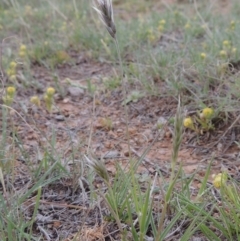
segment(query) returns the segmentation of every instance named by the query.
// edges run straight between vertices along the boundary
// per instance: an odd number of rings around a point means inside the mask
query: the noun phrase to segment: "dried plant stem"
[[[130,140],[129,129],[129,125],[128,127],[129,121],[128,108],[126,103],[125,101],[127,98],[127,91],[124,82],[124,72],[122,60],[120,52],[120,50],[117,38],[115,36],[114,41],[116,48],[119,60],[121,72],[122,91],[123,92],[124,104],[124,109],[126,121],[126,131],[128,146],[128,151],[130,159],[130,161],[132,156],[131,153]]]
[[[169,203],[172,196],[173,190],[174,187],[179,175],[181,171],[181,164],[176,174],[175,171],[178,155],[179,152],[182,139],[183,118],[182,113],[181,107],[180,96],[179,95],[179,99],[177,111],[175,118],[174,128],[173,147],[171,159],[171,172],[169,184],[166,194],[163,193],[164,199],[164,203],[161,216],[158,227],[157,237],[156,240],[160,240],[161,234],[164,227],[164,223],[167,213],[167,211],[169,207]]]

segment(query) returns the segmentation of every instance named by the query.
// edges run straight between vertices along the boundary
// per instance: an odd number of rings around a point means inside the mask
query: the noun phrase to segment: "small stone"
[[[220,153],[223,149],[223,144],[222,143],[218,143],[217,145],[217,149]]]
[[[65,119],[63,115],[56,115],[55,118],[55,120],[60,121],[64,121]]]
[[[119,152],[114,150],[112,151],[110,151],[106,152],[106,153],[103,158],[107,159],[111,159],[115,158],[119,156]]]
[[[167,122],[166,118],[162,117],[159,117],[157,121],[157,124],[160,128],[166,124]]]
[[[84,92],[84,90],[80,88],[76,87],[70,87],[68,88],[68,92],[71,96],[72,97],[77,98],[83,96]]]

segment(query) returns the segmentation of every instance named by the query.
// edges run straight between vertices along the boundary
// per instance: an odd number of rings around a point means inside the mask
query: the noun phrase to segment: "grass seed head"
[[[101,160],[97,160],[93,158],[91,158],[91,159],[86,156],[85,155],[85,159],[90,167],[105,181],[108,183],[109,183],[109,176],[106,168],[104,164]]]
[[[113,15],[112,0],[97,0],[98,6],[93,8],[97,11],[97,12],[99,15],[101,20],[105,26],[107,30],[113,39],[114,38],[115,38],[116,31],[116,27],[115,27]]]

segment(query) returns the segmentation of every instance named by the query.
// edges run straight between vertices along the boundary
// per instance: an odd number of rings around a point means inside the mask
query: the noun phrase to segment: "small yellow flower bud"
[[[32,96],[30,100],[31,103],[39,107],[40,107],[40,100],[38,96]]]
[[[221,186],[226,184],[227,178],[227,174],[225,173],[221,173],[217,174],[214,178],[213,182],[213,186],[216,188],[220,188]]]
[[[223,47],[227,48],[230,47],[231,44],[230,43],[228,40],[224,40],[223,43]]]
[[[233,30],[235,29],[235,25],[236,25],[235,21],[232,20],[230,23],[230,29]]]
[[[158,31],[161,32],[164,30],[164,25],[159,25],[158,27]]]
[[[16,75],[10,75],[9,78],[10,81],[15,82],[17,79]]]
[[[6,105],[10,106],[13,102],[13,97],[8,95],[6,95],[2,97],[2,99],[5,105]]]
[[[191,27],[192,26],[188,23],[183,27],[186,29],[190,29]]]
[[[23,58],[26,57],[26,52],[24,51],[19,51],[19,57]]]
[[[221,50],[219,53],[219,55],[223,58],[227,57],[227,52],[225,50]]]
[[[233,54],[236,54],[237,50],[236,46],[235,48],[234,46],[231,51]]]
[[[184,119],[183,123],[184,127],[192,129],[194,129],[193,122],[191,117],[188,117]]]
[[[165,19],[163,19],[159,21],[159,25],[165,25],[166,23]]]
[[[19,49],[21,51],[26,51],[27,49],[26,45],[22,44]]]
[[[11,69],[15,69],[17,65],[17,63],[13,61],[9,63],[11,64],[9,65]]]
[[[48,89],[47,87],[46,94],[48,97],[52,97],[55,93],[55,89],[53,87],[49,87]]]
[[[50,112],[51,112],[53,104],[53,99],[51,95],[50,97],[47,93],[46,95],[45,93],[44,98],[47,110]]]
[[[12,97],[15,95],[16,89],[16,88],[12,86],[9,86],[9,88],[8,86],[6,90],[7,94],[8,95]]]
[[[214,110],[211,108],[207,107],[205,108],[204,108],[202,112],[202,116],[207,119],[209,119],[213,116]]]
[[[149,35],[148,33],[148,38],[149,42],[154,42],[156,40],[156,36],[152,33],[150,33]]]
[[[16,70],[11,68],[9,68],[9,70],[8,68],[6,72],[9,78],[10,77],[13,75],[16,75]]]
[[[205,60],[204,59],[206,58],[206,54],[205,53],[201,53],[200,55],[201,59]]]

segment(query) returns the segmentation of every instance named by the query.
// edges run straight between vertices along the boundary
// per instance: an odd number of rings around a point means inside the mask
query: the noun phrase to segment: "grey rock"
[[[82,88],[76,87],[69,87],[68,89],[68,93],[69,93],[71,97],[78,98],[84,95],[84,90]]]

